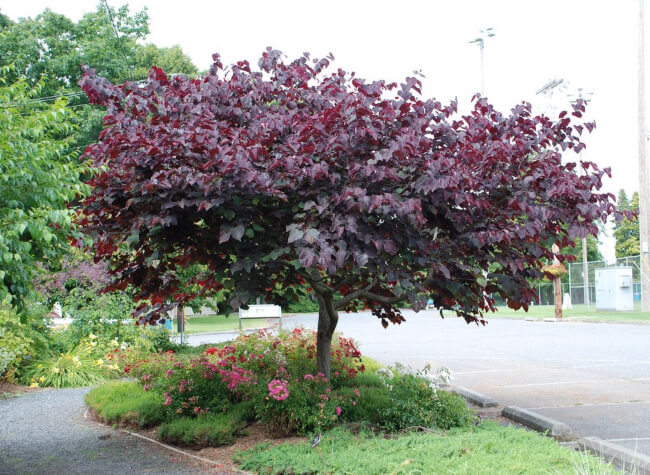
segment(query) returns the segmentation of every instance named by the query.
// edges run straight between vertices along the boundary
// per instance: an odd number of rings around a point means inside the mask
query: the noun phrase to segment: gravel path
[[[85,416],[86,408],[83,398],[88,388],[47,390],[0,400],[0,474],[166,474],[215,473],[215,466],[202,465],[197,461],[172,452],[160,446],[100,424]]]

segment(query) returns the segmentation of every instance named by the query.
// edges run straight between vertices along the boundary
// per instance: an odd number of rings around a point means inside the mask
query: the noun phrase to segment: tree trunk
[[[317,371],[329,379],[330,375],[330,356],[332,337],[338,322],[338,312],[333,305],[333,299],[331,295],[325,295],[317,294],[317,298],[319,303],[319,314],[317,336]]]
[[[554,277],[554,290],[555,312],[555,318],[562,318],[562,292],[561,277]]]

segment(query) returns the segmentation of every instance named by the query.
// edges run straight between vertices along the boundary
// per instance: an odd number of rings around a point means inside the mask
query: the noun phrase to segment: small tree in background
[[[619,258],[640,255],[640,242],[639,223],[637,215],[620,221],[614,224],[615,249],[616,257]],[[637,191],[633,193],[631,201],[628,201],[625,191],[621,188],[617,202],[617,209],[622,212],[627,210],[638,214],[639,204],[639,195]]]
[[[280,303],[296,299],[305,281],[319,301],[317,344],[318,371],[329,375],[331,341],[340,310],[371,309],[384,326],[405,321],[397,305],[407,302],[418,312],[431,295],[438,310],[453,310],[468,322],[483,321],[484,313],[495,309],[492,293],[507,299],[510,308],[526,308],[537,296],[530,282],[542,276],[542,262],[552,257],[551,244],[565,247],[575,238],[597,233],[596,221],[616,212],[609,195],[597,193],[606,171],[589,162],[561,164],[561,150],[583,148],[579,136],[592,124],[572,125],[569,116],[581,118],[585,104],[579,99],[570,114],[563,112],[557,120],[531,114],[530,104],[520,104],[504,116],[479,96],[468,115],[458,116],[455,102],[447,105],[420,97],[420,80],[408,77],[402,85],[365,81],[341,70],[328,71],[331,58],[311,60],[307,54],[287,65],[278,51],[268,49],[259,61],[260,72],[243,60],[224,72],[218,54],[210,71],[203,78],[167,77],[162,70],[153,67],[144,86],[127,83],[117,86],[88,69],[81,85],[92,102],[106,106],[105,130],[85,154],[104,170],[89,182],[94,191],[84,204],[80,223],[95,239],[98,257],[112,260],[114,280],[110,288],[122,289],[131,284],[139,289],[138,299],[150,299],[153,308],[142,303],[137,314],[140,322],[154,322],[167,305],[186,302],[194,296],[179,286],[180,269],[197,262],[209,270],[195,279],[202,293],[223,289],[232,310],[248,304],[257,296]]]

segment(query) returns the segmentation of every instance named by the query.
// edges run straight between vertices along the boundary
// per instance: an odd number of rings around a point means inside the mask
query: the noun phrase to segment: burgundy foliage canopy
[[[420,80],[408,77],[402,85],[365,81],[343,71],[328,69],[332,58],[313,60],[307,54],[287,65],[279,51],[268,49],[259,61],[259,72],[243,61],[224,70],[217,54],[210,72],[201,78],[167,77],[162,70],[153,67],[145,84],[114,85],[87,69],[80,85],[93,103],[106,106],[105,131],[85,152],[103,170],[89,181],[95,192],[84,202],[80,222],[96,239],[97,257],[112,261],[115,289],[133,285],[160,310],[171,302],[186,302],[194,296],[179,284],[179,270],[195,263],[206,271],[194,279],[201,293],[224,288],[234,310],[260,295],[273,301],[296,298],[304,284],[311,286],[322,304],[337,309],[369,307],[385,324],[404,320],[396,306],[407,301],[418,311],[431,295],[439,310],[453,309],[468,321],[481,321],[485,312],[495,308],[490,293],[506,298],[512,308],[526,307],[537,297],[529,282],[542,276],[541,268],[551,256],[551,243],[565,247],[576,238],[597,233],[596,222],[615,212],[611,194],[598,193],[605,172],[590,162],[562,164],[561,151],[583,148],[580,135],[594,125],[571,123],[585,111],[582,100],[554,120],[532,114],[530,105],[523,102],[504,116],[478,96],[469,115],[459,116],[454,102],[448,105],[420,97]],[[154,321],[159,314],[142,312],[140,321]]]

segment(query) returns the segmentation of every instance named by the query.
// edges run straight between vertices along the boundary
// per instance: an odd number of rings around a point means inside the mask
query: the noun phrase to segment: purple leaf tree
[[[308,54],[287,63],[280,52],[269,48],[263,53],[256,71],[244,60],[224,70],[217,54],[209,72],[201,78],[167,77],[161,69],[152,68],[146,83],[114,85],[88,68],[80,84],[92,102],[106,106],[105,128],[98,141],[84,152],[102,170],[89,181],[94,190],[83,205],[80,223],[95,238],[97,257],[112,261],[113,290],[135,285],[143,301],[136,315],[141,322],[154,322],[166,306],[195,298],[180,285],[180,270],[197,263],[205,270],[194,277],[201,294],[223,289],[232,310],[246,305],[259,296],[275,302],[294,299],[309,285],[320,305],[317,339],[317,370],[329,376],[331,339],[341,310],[370,308],[384,326],[405,321],[398,306],[407,302],[418,312],[431,297],[439,310],[451,310],[469,322],[484,322],[484,313],[495,310],[493,295],[504,297],[511,308],[526,308],[537,296],[529,282],[542,276],[541,267],[552,257],[551,244],[565,247],[576,238],[597,233],[596,221],[616,212],[611,194],[598,193],[603,175],[610,173],[589,162],[562,164],[561,151],[582,149],[581,127],[571,123],[585,111],[581,100],[556,120],[532,114],[530,104],[519,104],[504,116],[479,96],[474,98],[472,111],[460,117],[453,102],[449,106],[420,96],[421,81],[411,76],[401,84],[363,81],[351,73],[330,68],[331,57],[312,60]]]

